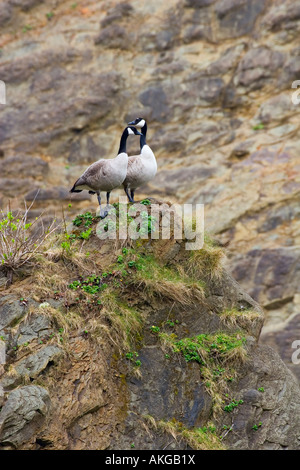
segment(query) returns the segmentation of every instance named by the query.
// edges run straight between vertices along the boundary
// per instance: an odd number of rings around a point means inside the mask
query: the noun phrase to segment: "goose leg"
[[[106,194],[106,198],[107,204],[104,214],[105,214],[105,218],[108,214],[109,205],[110,193],[110,192],[107,192]]]
[[[108,213],[106,212],[108,211],[103,211],[101,207],[101,198],[100,193],[97,193],[97,197],[100,208],[100,218],[102,219],[106,217]]]
[[[131,197],[129,193],[129,191],[128,187],[124,187],[125,192],[128,198],[129,202],[132,202],[130,203],[134,202]]]
[[[134,195],[135,189],[131,189],[131,196],[132,202],[136,202],[134,200]]]

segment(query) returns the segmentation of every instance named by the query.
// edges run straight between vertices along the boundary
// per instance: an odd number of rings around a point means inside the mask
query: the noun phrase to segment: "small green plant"
[[[155,229],[155,224],[156,218],[153,216],[149,215],[147,211],[142,211],[140,215],[141,215],[142,219],[142,225],[138,230],[138,231],[141,235],[145,235],[147,233],[151,234]]]
[[[135,267],[136,267],[136,261],[132,260],[133,261],[128,261],[128,267],[132,268]]]
[[[141,361],[138,359],[137,359],[139,355],[138,354],[136,351],[131,351],[125,354],[126,359],[127,359],[134,363],[136,367],[140,367],[141,365]]]
[[[151,201],[149,199],[145,199],[141,201],[141,204],[146,205],[146,206],[151,204]]]
[[[71,251],[72,244],[75,240],[76,239],[76,235],[74,234],[70,234],[65,230],[63,234],[63,241],[61,242],[61,246],[65,255],[71,255]]]
[[[31,30],[32,30],[32,26],[28,24],[26,25],[22,28],[22,32],[25,33]]]
[[[258,391],[262,392],[266,391],[264,389],[264,387],[261,387],[257,389],[259,390]]]
[[[253,126],[253,130],[260,130],[264,129],[264,124],[262,123],[258,123],[258,124]]]
[[[262,422],[258,422],[260,423],[253,425],[252,429],[255,431],[256,431],[262,426]]]
[[[243,400],[238,400],[240,401],[235,400],[231,400],[233,401],[229,403],[229,404],[224,407],[224,411],[229,413],[233,411],[237,406],[238,408],[238,405],[243,404]]]
[[[87,230],[80,233],[79,238],[84,240],[88,240],[89,239],[92,232],[92,229],[90,228],[88,229]]]
[[[54,14],[52,11],[47,13],[46,12],[46,16],[48,20],[51,20],[53,18]]]
[[[58,330],[59,340],[62,344],[64,340],[63,338],[64,328],[59,328]]]
[[[73,225],[77,227],[83,225],[86,227],[90,227],[93,223],[95,221],[99,218],[94,216],[93,216],[91,212],[86,212],[85,214],[81,214],[77,216],[76,217],[73,221]]]
[[[102,277],[95,274],[93,274],[82,280],[75,280],[69,284],[69,289],[82,291],[94,297],[94,298],[91,303],[89,300],[86,301],[92,305],[102,305],[102,300],[95,298],[96,295],[104,291],[108,286],[107,282],[103,282]],[[79,301],[79,298],[75,300]]]
[[[150,331],[153,333],[159,333],[160,331],[160,327],[152,325],[150,328]]]

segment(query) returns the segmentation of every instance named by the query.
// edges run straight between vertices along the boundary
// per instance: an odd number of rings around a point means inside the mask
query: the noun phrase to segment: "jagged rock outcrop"
[[[0,425],[1,441],[1,445],[5,447],[14,446],[12,447],[17,448],[29,440],[39,430],[49,413],[51,404],[49,395],[47,391],[41,387],[32,385],[18,388],[11,392],[1,411]]]
[[[175,225],[170,227],[170,239],[162,239],[155,236],[172,219],[172,203],[146,199],[138,208],[147,227],[146,234],[141,231],[142,225],[135,226],[143,237],[118,240],[103,237],[114,219],[113,212],[104,220],[89,212],[77,216],[64,232],[57,232],[36,258],[36,264],[26,271],[15,275],[13,286],[2,286],[0,307],[1,339],[5,346],[5,361],[0,367],[0,447],[15,449],[152,449],[299,449],[300,423],[300,391],[298,381],[273,349],[258,343],[265,316],[261,308],[225,270],[224,250],[206,234],[202,248],[187,251],[185,235],[175,238]],[[155,226],[151,209],[154,203],[162,209]],[[133,205],[126,214],[131,224],[138,219]],[[117,204],[110,209],[120,215],[122,207]]]

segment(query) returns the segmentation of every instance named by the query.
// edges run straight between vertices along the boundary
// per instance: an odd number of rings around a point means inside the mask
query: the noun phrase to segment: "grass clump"
[[[0,210],[0,270],[3,271],[8,278],[7,285],[12,284],[13,273],[17,272],[21,267],[32,264],[34,257],[42,250],[46,240],[57,228],[55,219],[52,220],[49,225],[45,226],[41,215],[32,221],[29,221],[29,213],[31,206],[28,209],[25,205],[25,210],[22,214],[21,210],[14,214],[11,210],[4,211]]]
[[[189,338],[185,338],[178,340],[174,333],[170,334],[158,331],[153,331],[157,333],[165,347],[169,347],[173,353],[181,354],[187,362],[197,362],[200,366],[200,373],[206,390],[212,398],[213,414],[216,417],[223,408],[229,384],[233,381],[236,375],[236,367],[247,360],[247,352],[245,348],[246,339],[239,332],[230,334],[221,333],[211,334],[203,334]]]
[[[257,311],[252,308],[248,309],[237,308],[225,309],[219,316],[222,322],[227,326],[237,327],[244,329],[248,331],[250,326],[252,325],[254,320],[260,318],[261,314]]]
[[[126,276],[127,269],[131,267],[131,275],[127,278],[126,283],[129,286],[134,286],[143,291],[150,300],[157,298],[164,298],[178,302],[183,305],[189,305],[204,300],[204,283],[190,278],[186,275],[180,273],[175,267],[169,266],[165,266],[156,259],[153,254],[144,254],[132,249],[125,248],[126,251],[124,256],[118,258],[119,267]]]
[[[128,305],[125,301],[121,299],[113,289],[107,288],[101,297],[102,307],[97,323],[100,324],[100,329],[106,332],[112,341],[118,348],[120,352],[124,352],[130,350],[135,343],[141,331],[143,324],[143,317],[137,309]]]
[[[200,427],[188,428],[182,423],[174,419],[168,421],[160,420],[156,421],[152,416],[147,415],[143,417],[149,425],[156,430],[160,430],[169,434],[177,441],[183,440],[185,442],[193,449],[198,450],[224,450],[226,449],[220,438],[217,435],[215,426],[209,422],[206,426]]]
[[[220,279],[222,275],[223,271],[223,262],[225,255],[223,249],[219,246],[217,246],[211,242],[208,242],[206,238],[204,244],[202,248],[198,250],[192,250],[185,264],[185,267],[187,274],[195,278],[210,279]]]

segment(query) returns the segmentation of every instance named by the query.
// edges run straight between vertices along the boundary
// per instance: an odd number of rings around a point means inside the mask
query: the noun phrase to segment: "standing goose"
[[[135,126],[141,129],[140,146],[141,151],[140,155],[136,155],[128,157],[128,162],[127,175],[123,183],[124,189],[130,202],[134,202],[134,191],[139,187],[153,179],[157,171],[157,165],[155,156],[150,147],[146,143],[147,124],[143,118],[138,118],[128,124],[130,126]]]
[[[126,176],[128,163],[128,157],[126,149],[127,138],[131,134],[143,136],[135,127],[127,126],[123,132],[120,141],[120,145],[118,155],[112,159],[101,159],[95,162],[86,169],[84,173],[80,176],[74,184],[70,192],[80,192],[83,190],[88,190],[90,194],[97,194],[97,196],[100,208],[100,217],[102,218],[106,217],[108,213],[106,210],[102,212],[101,203],[101,197],[100,192],[105,190],[107,197],[107,207],[109,204],[110,191],[121,186]]]

